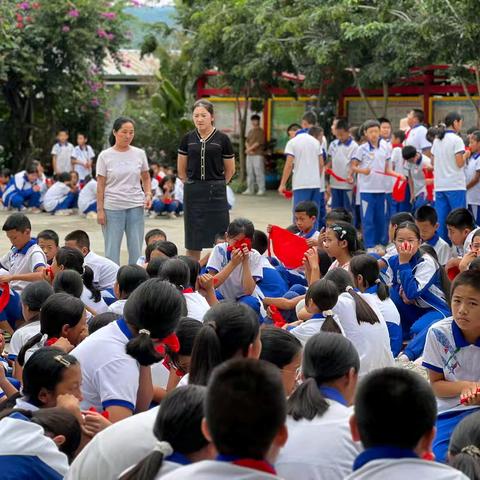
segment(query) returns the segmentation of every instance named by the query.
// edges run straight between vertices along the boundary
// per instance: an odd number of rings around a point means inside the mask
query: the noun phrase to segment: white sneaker
[[[157,217],[157,213],[154,211],[149,214],[149,218],[151,218],[152,219]]]
[[[243,192],[242,191],[242,195],[251,195],[254,193],[248,189],[246,190]]]
[[[168,214],[168,218],[172,219],[176,219],[176,216],[174,212],[169,212]]]
[[[265,194],[265,190],[259,190],[256,195],[259,196],[264,196]]]
[[[88,212],[86,216],[87,219],[92,219],[96,220],[97,218],[97,213],[93,211],[89,212]]]
[[[72,215],[73,211],[70,209],[63,209],[55,212],[55,216],[67,216]]]

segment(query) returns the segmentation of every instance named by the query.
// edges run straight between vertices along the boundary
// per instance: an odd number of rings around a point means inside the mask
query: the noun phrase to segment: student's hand
[[[214,276],[211,276],[213,275],[207,273],[202,275],[198,277],[198,284],[200,289],[206,291],[204,292],[210,291],[214,291]]]
[[[319,268],[319,261],[318,252],[317,248],[313,247],[314,248],[310,248],[305,254],[304,257],[307,261],[309,266],[309,268],[314,269]]]
[[[323,245],[323,242],[326,241],[326,228],[324,227],[322,227],[320,231],[318,239],[318,243],[319,245]]]
[[[110,421],[98,412],[88,411],[82,411],[84,418],[84,423],[82,427],[83,432],[88,436],[91,437],[95,436],[99,432],[112,425]]]
[[[66,394],[62,394],[57,396],[56,403],[56,407],[64,408],[74,415],[82,426],[84,423],[83,417],[81,413],[80,404],[79,400],[73,395],[68,393]]]
[[[308,246],[310,247],[314,247],[318,246],[318,240],[311,238],[310,238],[306,240]]]
[[[13,280],[13,276],[11,275],[0,275],[0,284],[3,283],[8,283],[12,281]]]
[[[349,175],[347,178],[347,183],[352,184],[354,184],[354,179],[353,175]]]
[[[413,304],[414,302],[407,297],[402,287],[400,287],[399,292],[399,294],[401,298],[405,304]]]
[[[246,244],[242,244],[241,247],[242,252],[244,257],[243,260],[244,262],[248,261],[250,254],[250,252]]]
[[[461,257],[455,257],[457,258],[452,258],[448,260],[445,266],[445,270],[447,271],[452,268],[458,267],[458,269],[461,262]]]
[[[100,225],[106,225],[106,218],[104,210],[98,210],[97,213],[97,223]]]
[[[33,191],[35,192],[39,192],[41,189],[40,185],[34,185],[32,188]]]
[[[151,209],[152,203],[152,198],[151,194],[145,196],[144,207],[146,209]],[[98,212],[97,214],[97,220],[98,218]]]
[[[470,385],[463,389],[460,395],[460,401],[462,405],[470,406],[473,405],[480,405],[480,384],[475,383],[471,383]]]
[[[233,249],[230,262],[234,267],[236,267],[242,263],[244,255],[242,250],[240,249]]]
[[[298,326],[302,324],[303,323],[302,320],[298,320],[290,323],[287,323],[281,327],[282,329],[287,330],[289,328]]]
[[[464,255],[459,264],[458,267],[461,273],[462,272],[468,270],[468,268],[470,264],[477,256],[476,252],[472,251],[470,251]]]
[[[68,339],[64,337],[60,337],[55,343],[50,346],[52,346],[60,349],[66,353],[69,353],[74,347],[69,341]]]
[[[283,195],[286,190],[286,185],[284,184],[280,184],[280,187],[279,185],[278,190],[279,194],[283,196]]]
[[[412,245],[408,242],[403,242],[402,244],[398,245],[397,244],[397,249],[399,256],[399,260],[400,264],[405,264],[409,263],[409,262],[414,255],[414,249]]]
[[[270,234],[272,229],[273,224],[272,226],[272,224],[268,224],[266,228],[267,233]]]

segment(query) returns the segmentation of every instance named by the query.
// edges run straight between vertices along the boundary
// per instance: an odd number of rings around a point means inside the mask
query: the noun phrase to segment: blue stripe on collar
[[[130,340],[135,337],[133,335],[133,334],[128,327],[124,318],[120,318],[122,319],[117,320],[117,324],[120,329],[125,336],[126,336],[128,340]]]
[[[476,158],[480,157],[480,152],[479,152],[472,154],[472,158],[474,159],[478,159]]]
[[[378,290],[378,285],[376,284],[368,288],[363,292],[365,293],[376,294]]]
[[[452,320],[452,331],[456,347],[459,348],[463,348],[472,345],[479,347],[480,347],[480,338],[474,343],[472,344],[467,341],[464,336],[462,331],[455,321],[456,320]]]
[[[339,140],[338,141],[338,145],[343,145],[348,147],[353,141],[353,139],[354,138],[350,137],[344,142],[343,142]]]
[[[374,460],[387,459],[417,458],[418,457],[413,450],[396,447],[388,446],[382,447],[374,447],[367,449],[358,456],[355,461],[353,467],[354,472],[359,469],[369,462]]]
[[[434,247],[438,241],[440,237],[440,236],[437,230],[434,235],[428,240],[427,240],[424,242],[431,246]]]
[[[37,244],[35,243],[37,243],[35,239],[32,239],[26,243],[21,249],[18,249],[15,247],[12,248],[12,253],[15,254],[20,254],[25,255],[30,248],[32,246]]]
[[[192,463],[185,455],[178,452],[173,452],[170,456],[166,457],[165,460],[182,465],[188,465]]]
[[[345,398],[339,390],[333,387],[325,386],[320,386],[319,389],[323,396],[328,399],[335,401],[345,406],[348,406],[348,403]]]
[[[310,318],[313,319],[323,319],[326,317],[323,314],[319,313],[315,314]]]
[[[300,231],[297,235],[303,238],[308,239],[312,237],[317,231],[313,226],[312,229],[308,232],[307,233]]]
[[[297,130],[295,136],[299,136],[297,135],[307,133],[309,132],[309,129],[308,128],[305,128]]]

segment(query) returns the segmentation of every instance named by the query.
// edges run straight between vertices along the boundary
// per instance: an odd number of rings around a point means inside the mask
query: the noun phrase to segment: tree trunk
[[[368,99],[360,83],[355,67],[351,67],[352,74],[354,78],[355,84],[359,91],[361,97],[364,102],[366,103],[367,107],[375,120],[378,116],[369,100]]]
[[[466,83],[464,79],[460,77],[460,79],[459,79],[466,97],[468,98],[468,99],[475,109],[477,120],[477,127],[479,123],[480,112],[480,109],[477,102],[475,101],[469,91]],[[477,90],[478,88],[478,83],[477,85]]]

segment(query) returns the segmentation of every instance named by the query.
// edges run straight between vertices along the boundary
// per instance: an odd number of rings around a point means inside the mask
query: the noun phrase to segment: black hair
[[[303,419],[312,420],[317,416],[322,416],[329,409],[329,404],[319,389],[323,384],[337,380],[348,374],[352,368],[358,373],[360,366],[359,355],[350,340],[341,335],[326,332],[322,332],[310,337],[305,346],[302,362],[303,382],[293,393],[288,400],[288,414],[296,421]]]
[[[420,125],[421,124],[424,122],[424,114],[423,110],[419,109],[412,109],[411,112],[413,113],[413,117],[417,119]]]
[[[200,265],[198,261],[189,256],[179,255],[178,259],[184,262],[187,266],[189,270],[189,281],[188,285],[195,289],[196,282],[198,277],[200,273]]]
[[[377,315],[370,305],[354,290],[354,284],[352,274],[341,268],[337,268],[326,273],[325,279],[331,280],[338,287],[339,294],[346,292],[350,294],[354,301],[357,321],[359,324],[364,323],[374,324],[381,323]]]
[[[349,130],[349,126],[348,121],[346,118],[337,118],[335,124],[335,129],[338,130],[342,130],[347,131]]]
[[[410,145],[409,145],[402,147],[402,155],[403,159],[408,160],[414,159],[417,155],[417,150],[414,146]]]
[[[190,280],[190,271],[186,263],[180,259],[176,258],[177,259],[167,259],[167,261],[162,264],[159,270],[158,276],[161,280],[165,280],[169,282],[175,286],[181,291],[188,287]]]
[[[480,270],[480,257],[476,258],[469,264],[468,270]]]
[[[305,302],[307,307],[311,300],[320,311],[320,313],[330,310],[335,306],[338,300],[339,293],[336,285],[331,281],[326,279],[322,279],[314,282],[307,290],[305,298]],[[320,330],[335,333],[341,333],[341,329],[335,320],[332,314],[325,315],[325,319]]]
[[[84,285],[91,293],[91,297],[95,303],[99,302],[101,299],[101,292],[94,283],[94,273],[90,266],[84,264],[84,258],[82,253],[77,248],[65,247],[61,247],[58,251],[55,257],[57,265],[63,266],[65,270],[73,270],[77,272],[81,275]]]
[[[22,213],[14,213],[9,215],[3,225],[2,230],[8,232],[6,231],[16,230],[23,233],[28,229],[31,230],[31,225],[30,221],[28,217]]]
[[[124,306],[124,317],[127,323],[140,333],[127,343],[126,352],[135,359],[144,367],[160,361],[163,357],[156,349],[152,339],[163,339],[174,331],[182,314],[184,303],[183,296],[172,284],[154,277],[144,282],[133,291]]]
[[[257,114],[254,114],[252,115],[251,115],[250,119],[251,121],[255,120],[259,120],[258,121],[262,118]]]
[[[93,334],[94,332],[115,321],[121,318],[122,316],[113,312],[108,311],[99,314],[89,320],[88,325],[88,329],[89,335]]]
[[[171,181],[173,185],[174,186],[176,179],[175,175],[166,175],[160,180],[159,184],[159,188],[163,189],[164,184],[168,181]]]
[[[291,131],[292,130],[300,130],[302,126],[297,123],[291,123],[287,128],[287,132]]]
[[[202,323],[190,317],[182,317],[179,322],[175,332],[178,338],[180,344],[180,348],[178,352],[170,352],[169,356],[173,364],[177,369],[181,368],[179,362],[179,356],[186,356],[191,357],[194,343],[196,338],[202,327]]]
[[[90,249],[90,240],[88,235],[86,231],[80,230],[75,230],[66,235],[65,240],[66,241],[75,241],[80,248],[84,248],[86,247],[89,251]]]
[[[451,296],[453,297],[456,288],[460,286],[468,286],[472,288],[477,291],[480,291],[480,271],[475,269],[470,269],[460,273],[454,280],[451,287]]]
[[[59,293],[63,292],[73,296],[77,298],[80,298],[82,294],[84,286],[83,281],[81,275],[77,272],[73,270],[65,270],[58,273],[55,277],[52,285],[55,293]]]
[[[149,278],[153,278],[158,277],[161,266],[169,259],[166,257],[156,257],[154,258],[149,260],[147,265],[146,267],[146,271],[149,276]]]
[[[480,480],[480,411],[468,415],[456,426],[450,438],[449,449],[449,456],[448,464],[454,468],[464,473],[470,480]]]
[[[303,115],[301,120],[313,126],[317,124],[317,116],[315,112],[313,111],[306,111]]]
[[[129,123],[131,123],[135,128],[135,123],[131,118],[123,116],[119,116],[121,117],[116,118],[113,124],[111,134],[110,132],[109,138],[109,142],[111,146],[115,146],[115,137],[113,133],[114,130],[116,132],[121,129],[124,124]]]
[[[318,215],[318,208],[316,204],[314,202],[310,201],[302,201],[295,205],[294,210],[295,213],[298,213],[305,212],[308,217],[317,217]]]
[[[428,205],[424,205],[420,207],[415,211],[415,220],[419,222],[427,222],[434,226],[438,223],[438,216],[436,210],[432,206]]]
[[[399,212],[399,213],[392,215],[390,219],[390,225],[395,226],[397,226],[403,223],[410,222],[414,223],[414,218],[411,213],[407,212]]]
[[[145,244],[147,244],[147,246],[150,239],[151,238],[157,236],[163,236],[165,239],[166,241],[167,237],[167,236],[165,232],[161,229],[156,228],[148,231],[145,236]]]
[[[27,174],[38,173],[38,171],[37,167],[34,162],[32,162],[26,166],[25,171]]]
[[[453,227],[460,230],[467,229],[474,230],[476,226],[475,223],[475,219],[472,213],[468,209],[464,208],[456,208],[450,212],[447,216],[445,221],[446,225]]]
[[[166,241],[158,241],[146,247],[146,254],[151,245],[150,253],[147,261],[150,261],[151,253],[156,250],[160,251],[162,253],[167,257],[172,258],[178,256],[178,251],[177,247],[173,242],[164,240]]]
[[[58,134],[63,132],[67,134],[67,135],[69,134],[69,130],[68,129],[64,127],[61,127],[57,129],[56,133],[58,136]]]
[[[345,240],[347,243],[348,254],[352,255],[358,250],[357,237],[357,232],[354,226],[350,223],[339,221],[329,227],[328,227],[335,235],[338,240],[341,241]]]
[[[35,312],[39,312],[47,298],[53,295],[54,291],[51,285],[47,282],[42,280],[42,281],[31,282],[22,290],[21,295],[21,303],[27,306],[30,310]]]
[[[326,221],[335,222],[341,221],[352,224],[353,220],[353,216],[352,215],[349,211],[342,207],[337,207],[339,208],[334,208],[329,211],[326,216]]]
[[[363,378],[356,392],[354,411],[361,440],[364,448],[369,448],[388,445],[394,447],[406,448],[411,450],[415,448],[422,436],[431,431],[435,425],[437,413],[436,399],[428,382],[416,373],[402,368],[389,367],[372,371]]]
[[[432,126],[427,129],[426,138],[430,143],[434,143],[433,142],[437,137],[439,133],[443,128],[443,125],[442,127],[436,126]]]
[[[399,139],[400,143],[403,143],[406,137],[406,135],[404,131],[402,130],[395,130],[392,135],[398,139]]]
[[[480,142],[480,130],[476,129],[472,132],[470,132],[470,136],[476,138],[474,139],[478,142]]]
[[[383,123],[387,123],[391,125],[391,122],[388,118],[384,117],[380,117],[376,119],[378,120],[377,121],[381,124]]]
[[[300,341],[290,332],[282,329],[271,326],[267,326],[261,330],[261,337],[262,347],[260,359],[267,361],[275,365],[280,369],[282,369],[293,361],[294,357],[302,351],[302,346]]]
[[[71,179],[71,175],[70,177],[71,172],[62,172],[58,174],[55,177],[56,182],[64,183],[64,182],[72,180]]]
[[[147,280],[148,280],[149,276],[145,269],[138,265],[125,265],[120,267],[117,273],[116,279],[121,297],[124,299],[128,298],[131,293],[142,283]]]
[[[364,287],[367,288],[371,287],[376,284],[378,286],[377,295],[380,300],[383,301],[389,298],[389,289],[387,285],[380,280],[380,271],[378,263],[376,259],[370,255],[366,254],[361,254],[353,257],[350,262],[350,270],[355,279],[358,275],[362,275],[363,279]]]
[[[376,120],[368,120],[364,122],[362,126],[363,130],[364,134],[365,133],[369,130],[368,129],[376,127],[376,128],[380,128],[380,123]]]
[[[322,250],[321,249],[318,253],[319,263],[319,267],[321,278],[325,276],[334,260],[328,255],[326,251]]]
[[[57,338],[61,336],[63,326],[68,325],[73,328],[81,321],[84,313],[85,306],[81,300],[65,293],[54,293],[47,298],[43,304],[40,313],[40,332],[28,340],[21,349],[17,358],[18,363],[22,366],[24,365],[26,352],[37,343],[41,341],[43,335],[47,335],[47,338]]]
[[[37,234],[37,243],[40,239],[53,241],[58,248],[59,244],[59,238],[58,234],[54,231],[49,229],[46,229]]]
[[[308,129],[309,136],[310,135],[317,139],[320,134],[324,135],[324,129],[321,127],[317,125],[313,126]]]
[[[10,177],[12,174],[10,169],[8,168],[2,168],[0,171],[0,175],[6,177]]]
[[[206,388],[198,385],[190,385],[177,388],[167,394],[163,400],[155,421],[153,432],[158,442],[167,442],[173,451],[185,455],[197,452],[209,444],[202,432],[201,425],[204,415],[204,408],[206,393]],[[120,480],[154,480],[157,476],[160,469],[165,459],[165,454],[158,450],[154,450],[132,469],[120,476]]]
[[[243,233],[247,239],[253,239],[254,231],[254,224],[249,220],[245,218],[237,218],[232,221],[228,226],[226,234],[231,238],[235,237]]]
[[[256,250],[262,255],[267,251],[268,247],[268,237],[265,232],[264,232],[260,230],[255,230],[254,233],[252,241],[252,248]]]
[[[214,367],[234,356],[239,352],[246,356],[249,347],[255,340],[259,333],[259,325],[255,312],[245,304],[227,301],[215,305],[205,314],[202,328],[198,334],[193,347],[189,383],[195,384],[206,385]]]
[[[205,98],[201,98],[194,102],[192,109],[192,113],[198,107],[202,107],[206,109],[213,117],[214,113],[214,107],[212,102]]]
[[[454,122],[457,121],[463,120],[463,116],[458,112],[450,112],[446,115],[445,120],[445,126],[441,125],[438,129],[437,135],[436,135],[439,140],[442,140],[445,136],[448,128],[453,126]]]

